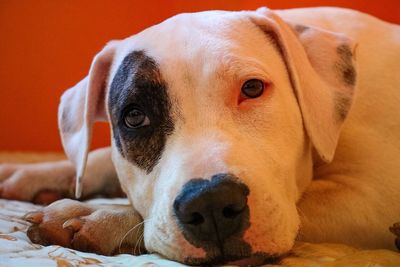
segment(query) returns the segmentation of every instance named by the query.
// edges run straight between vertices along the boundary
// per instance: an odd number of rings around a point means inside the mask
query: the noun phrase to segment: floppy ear
[[[105,89],[110,69],[117,44],[115,41],[110,43],[100,52],[95,57],[92,62],[88,75],[76,85],[66,91],[62,95],[58,113],[58,122],[63,146],[66,154],[76,167],[76,180],[75,195],[77,199],[81,196],[82,188],[82,178],[84,174],[92,133],[92,127],[95,121],[107,121],[107,117],[105,107]]]
[[[344,35],[327,31],[322,29],[295,24],[283,20],[273,12],[265,8],[261,8],[251,13],[250,19],[264,31],[273,38],[284,59],[297,100],[301,109],[304,125],[308,135],[314,147],[322,159],[327,163],[333,159],[339,137],[340,130],[351,106],[356,82],[356,72],[354,61],[355,44]]]

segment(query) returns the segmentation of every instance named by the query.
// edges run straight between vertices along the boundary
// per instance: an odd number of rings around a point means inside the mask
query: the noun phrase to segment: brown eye
[[[124,124],[129,128],[137,128],[151,124],[148,118],[141,110],[137,109],[131,109],[127,111],[124,116]]]
[[[262,95],[264,91],[264,82],[260,80],[256,79],[253,79],[246,81],[243,85],[241,89],[241,97],[246,98],[256,98]]]

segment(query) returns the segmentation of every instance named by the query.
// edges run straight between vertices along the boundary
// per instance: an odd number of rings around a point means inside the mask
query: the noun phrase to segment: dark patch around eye
[[[133,51],[126,56],[119,67],[116,74],[111,83],[108,102],[111,120],[114,141],[119,151],[123,157],[150,173],[160,158],[164,149],[167,137],[172,133],[174,126],[171,116],[171,102],[168,96],[166,83],[162,78],[158,67],[154,59],[146,55],[144,51]],[[125,126],[123,120],[123,114],[125,108],[132,105],[136,106],[146,114],[150,121],[150,125],[136,129],[130,129]]]

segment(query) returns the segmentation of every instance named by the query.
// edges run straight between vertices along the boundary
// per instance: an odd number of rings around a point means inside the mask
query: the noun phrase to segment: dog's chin
[[[249,257],[245,257],[232,255],[224,257],[223,256],[219,256],[215,258],[209,259],[211,258],[205,258],[201,259],[197,258],[196,259],[190,258],[191,259],[186,259],[185,264],[193,265],[210,266],[215,266],[227,264],[237,266],[259,266],[267,264],[274,264],[278,262],[281,256],[272,256],[266,253],[259,252],[253,254]]]

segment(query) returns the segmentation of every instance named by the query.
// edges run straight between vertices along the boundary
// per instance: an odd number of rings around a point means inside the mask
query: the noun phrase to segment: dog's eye
[[[262,95],[264,91],[264,82],[260,80],[256,79],[252,79],[247,81],[243,84],[243,85],[241,89],[241,97],[246,99],[251,98],[256,98]]]
[[[124,121],[125,125],[129,128],[137,128],[151,124],[148,118],[141,110],[133,108],[127,111],[124,116]]]

